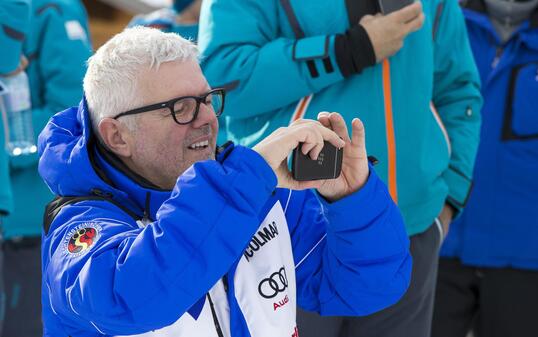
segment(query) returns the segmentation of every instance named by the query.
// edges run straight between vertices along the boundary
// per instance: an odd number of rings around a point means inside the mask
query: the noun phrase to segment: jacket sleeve
[[[28,71],[32,101],[32,119],[35,139],[37,137],[48,121],[55,113],[78,104],[82,95],[82,82],[86,69],[86,62],[91,53],[86,14],[78,2],[62,3],[51,2],[40,7],[32,8],[33,19],[31,37],[25,46],[25,52],[29,62]],[[10,158],[11,167],[25,168],[36,163],[38,159],[37,155],[33,155]]]
[[[437,5],[436,10],[434,28],[434,63],[435,67],[434,82],[433,103],[439,114],[445,126],[451,145],[451,154],[449,167],[443,175],[449,189],[447,201],[453,206],[460,210],[464,205],[471,187],[471,180],[475,157],[479,141],[480,121],[480,112],[482,101],[480,93],[480,79],[473,58],[462,13],[456,0],[443,0]]]
[[[86,69],[86,62],[92,53],[88,30],[86,13],[78,2],[59,2],[53,6],[34,9],[37,23],[42,30],[38,32],[39,40],[35,42],[35,50],[30,50],[30,62],[36,62],[38,78],[31,79],[32,85],[32,96],[38,95],[40,104],[34,107],[32,112],[36,136],[44,127],[51,116],[57,112],[78,104],[82,95],[82,82]]]
[[[276,186],[274,173],[259,155],[249,149],[236,147],[222,164],[216,161],[206,161],[195,164],[180,177],[169,199],[159,208],[156,221],[143,228],[138,228],[129,217],[121,213],[112,204],[101,201],[85,201],[62,209],[53,224],[44,244],[44,281],[53,311],[65,322],[77,322],[76,325],[85,324],[87,329],[108,335],[126,335],[137,334],[164,327],[176,321],[217,282],[240,256],[259,225],[258,214]],[[67,244],[78,228],[98,228],[97,242],[78,255],[69,253]]]
[[[324,35],[295,39],[281,37],[279,20],[287,20],[279,17],[278,11],[279,1],[275,0],[260,1],[254,0],[229,0],[223,1],[209,0],[203,2],[198,42],[202,57],[202,68],[211,85],[228,87],[227,103],[228,109],[236,118],[251,117],[270,112],[296,102],[303,97],[316,92],[343,79],[337,65],[335,53],[335,35]],[[335,71],[327,73],[323,64],[323,59],[328,57]],[[309,70],[308,62],[314,62],[318,71],[314,77]]]
[[[22,52],[22,45],[27,36],[29,28],[29,20],[30,6],[28,0],[3,0],[0,4],[0,46],[3,50],[0,54],[0,75],[14,71],[19,65]]]
[[[19,66],[22,53],[22,45],[27,36],[29,28],[29,18],[30,6],[27,0],[2,0],[0,4],[0,75],[12,72]],[[0,218],[13,210],[13,204],[9,173],[9,157],[4,149],[6,140],[4,136],[8,127],[3,123],[7,120],[3,117],[0,121]],[[2,98],[0,98],[0,103],[2,103]]]
[[[298,304],[306,310],[318,312],[323,315],[364,316],[378,311],[395,303],[402,297],[409,285],[412,261],[409,251],[409,243],[400,212],[388,194],[385,186],[371,168],[370,176],[364,187],[352,195],[330,204],[310,192],[298,196],[303,202],[303,211],[299,216],[291,233],[296,267],[297,292]],[[291,209],[300,207],[292,205]]]

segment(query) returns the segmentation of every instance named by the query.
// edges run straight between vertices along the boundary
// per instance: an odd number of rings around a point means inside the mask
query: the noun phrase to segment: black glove
[[[345,78],[354,74],[358,74],[365,68],[376,64],[376,58],[374,49],[366,30],[359,24],[358,24],[347,30],[345,34],[337,34],[335,41],[335,48],[336,60],[341,72]]]

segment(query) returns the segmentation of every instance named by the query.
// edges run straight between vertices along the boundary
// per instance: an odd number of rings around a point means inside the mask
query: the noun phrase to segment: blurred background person
[[[0,2],[0,37],[0,73],[0,129],[0,247],[2,244],[2,230],[4,217],[12,210],[12,197],[11,186],[9,178],[9,160],[7,152],[6,141],[8,141],[8,127],[7,94],[5,78],[17,75],[26,65],[26,61],[22,55],[22,44],[26,37],[29,24],[29,3],[25,0],[4,0]],[[6,297],[4,286],[3,269],[3,252],[0,248],[0,336],[2,336],[2,331],[5,313]]]
[[[165,32],[174,32],[185,38],[196,42],[198,34],[198,24],[202,0],[174,0],[172,7],[161,9],[146,15],[138,15],[129,23],[129,27],[140,25],[159,29]]]
[[[23,46],[23,52],[28,60],[26,71],[29,79],[31,100],[31,119],[34,137],[38,135],[48,120],[54,113],[78,104],[82,91],[82,81],[85,71],[85,63],[91,53],[91,48],[88,34],[87,17],[85,10],[79,0],[30,0],[30,28]],[[45,205],[54,197],[40,177],[37,170],[37,152],[10,157],[11,170],[10,175],[13,188],[14,206],[13,212],[4,220],[5,283],[7,296],[6,317],[4,327],[4,337],[23,336],[27,337],[42,336],[40,278],[40,244],[43,214]]]
[[[444,227],[446,232],[454,213],[464,206],[471,184],[471,176],[479,135],[481,97],[479,89],[479,78],[469,45],[461,9],[456,0],[438,0],[412,4],[386,15],[381,15],[379,2],[372,0],[355,1],[233,0],[205,0],[202,5],[199,36],[203,70],[212,86],[225,86],[228,90],[227,101],[229,112],[222,124],[221,142],[227,139],[251,146],[276,129],[300,118],[315,118],[319,111],[338,111],[348,120],[358,116],[365,124],[370,153],[379,158],[377,169],[403,213],[411,243],[413,262],[412,282],[406,294],[397,304],[378,313],[358,312],[359,318],[324,318],[302,311],[298,312],[299,334],[304,337],[319,336],[386,336],[424,337],[430,334],[439,249]]]
[[[464,337],[472,329],[477,337],[537,336],[536,305],[538,301],[538,67],[538,0],[517,1],[495,0],[471,0],[463,5],[473,53],[481,76],[484,101],[480,144],[473,178],[474,186],[467,207],[460,218],[453,224],[441,252],[432,334],[433,337]]]

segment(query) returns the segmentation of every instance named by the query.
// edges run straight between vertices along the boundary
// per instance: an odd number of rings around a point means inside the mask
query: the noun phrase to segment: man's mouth
[[[199,150],[207,148],[209,145],[209,140],[206,140],[198,142],[192,144],[188,146],[189,149],[194,150]]]

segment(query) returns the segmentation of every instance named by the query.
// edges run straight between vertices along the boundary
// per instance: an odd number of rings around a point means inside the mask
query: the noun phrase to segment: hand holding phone
[[[318,160],[320,154],[323,150],[326,141],[336,148],[341,148],[345,146],[345,142],[341,139],[337,133],[317,122],[312,120],[303,119],[293,123],[288,127],[279,128],[255,146],[253,150],[259,153],[265,160],[274,172],[278,180],[278,186],[298,190],[303,189],[318,188],[323,184],[323,180],[309,180],[299,181],[294,179],[288,168],[287,159],[294,149],[298,148],[300,143],[302,143],[300,150],[303,155],[307,156],[313,160]]]
[[[323,180],[324,183],[317,189],[318,193],[323,196],[326,200],[335,201],[359,190],[365,184],[368,179],[369,173],[368,158],[366,153],[365,138],[365,130],[361,121],[357,117],[351,121],[351,136],[348,132],[347,124],[339,113],[333,113],[323,112],[318,115],[318,121],[325,127],[334,131],[345,143],[342,154],[342,162],[340,175],[334,179]]]
[[[380,10],[382,14],[386,15],[399,10],[407,6],[412,4],[415,0],[378,0],[378,5]]]

